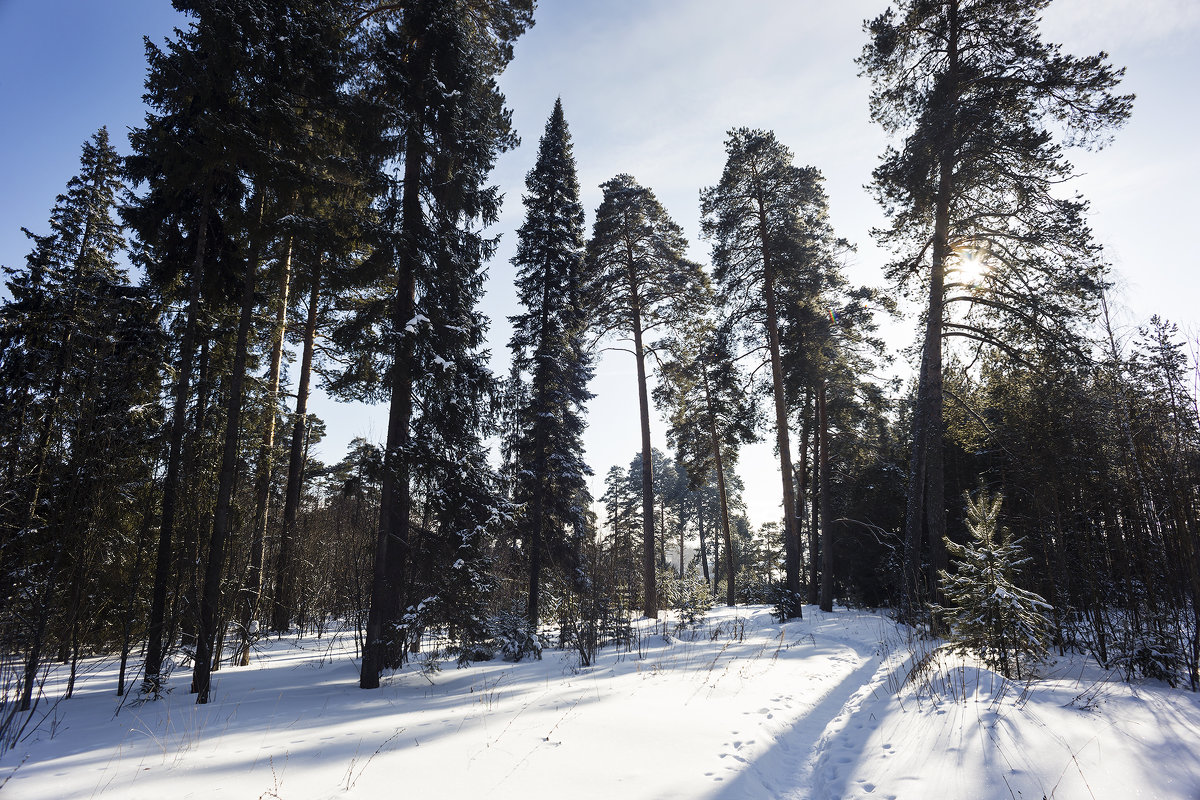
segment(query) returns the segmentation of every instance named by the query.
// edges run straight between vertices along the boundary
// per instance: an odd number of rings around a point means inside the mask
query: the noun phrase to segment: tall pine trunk
[[[704,386],[706,407],[709,421],[709,430],[715,467],[717,478],[721,517],[722,533],[725,544],[726,570],[727,575],[726,598],[727,607],[735,606],[735,576],[733,562],[733,553],[727,489],[724,472],[722,454],[716,423],[716,416],[713,407],[707,370],[702,369],[702,377]]]
[[[826,383],[822,380],[819,386],[817,399],[819,455],[818,463],[820,492],[819,497],[820,520],[821,526],[820,534],[822,555],[822,566],[820,604],[820,610],[827,612],[832,612],[834,546],[830,516],[830,474],[828,450],[828,420],[826,410]]]
[[[291,274],[292,241],[289,237],[284,260],[280,272],[269,371],[266,403],[268,414],[260,445],[256,467],[255,509],[248,572],[242,592],[240,614],[240,664],[248,667],[251,641],[251,626],[257,615],[261,595],[265,540],[268,520],[270,485],[273,467],[274,439],[283,347],[287,320],[288,298]]]
[[[280,633],[287,631],[295,606],[295,573],[294,554],[298,513],[303,484],[304,446],[307,429],[307,410],[313,361],[320,295],[321,263],[318,258],[311,280],[303,341],[300,373],[297,380],[296,405],[291,437],[281,536],[277,561],[271,625],[273,631]]]
[[[933,238],[928,305],[914,421],[913,449],[910,461],[904,541],[903,612],[911,621],[922,605],[921,576],[921,548],[923,539],[928,540],[931,556],[928,597],[935,603],[941,602],[936,580],[938,571],[946,567],[943,432],[942,337],[943,332],[945,265],[950,253],[949,226],[956,144],[956,123],[951,121],[948,139],[941,143]],[[949,62],[947,85],[956,92],[958,81],[958,31],[957,2],[950,2],[947,56]]]
[[[145,495],[141,523],[135,549],[135,559],[127,590],[126,602],[122,622],[122,632],[117,691],[117,696],[124,696],[125,692],[128,658],[132,649],[132,632],[135,615],[135,608],[142,581],[143,563],[153,522],[153,504],[151,500],[152,495],[148,489],[142,489]]]
[[[788,411],[782,371],[781,351],[773,272],[766,243],[765,215],[762,224],[764,271],[764,281],[763,290],[767,315],[767,330],[771,363],[777,442],[780,463],[784,522],[785,587],[790,596],[787,602],[788,617],[802,617],[803,612],[799,600],[799,553],[798,526],[788,424]]]
[[[810,473],[809,464],[809,442],[813,427],[812,392],[806,389],[804,406],[802,412],[800,460],[798,500],[798,523],[806,514],[805,504]],[[808,567],[806,585],[806,602],[811,605],[818,604],[818,562],[819,548],[816,528],[810,525]],[[816,476],[816,459],[814,455],[811,475]]]
[[[649,420],[649,406],[640,308],[636,284],[632,280],[632,262],[629,266],[631,274],[631,294],[633,298],[632,318],[635,356],[637,371],[642,457],[643,565],[643,615],[648,618],[657,618],[658,612],[655,561],[655,537],[652,450]]]

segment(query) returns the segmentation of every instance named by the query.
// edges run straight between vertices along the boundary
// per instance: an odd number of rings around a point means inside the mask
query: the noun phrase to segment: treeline
[[[501,195],[486,179],[497,156],[517,143],[496,79],[532,18],[533,0],[437,0],[381,5],[346,0],[176,0],[190,22],[162,47],[147,42],[146,118],[121,159],[103,129],[84,146],[81,163],[22,267],[6,269],[10,297],[0,309],[0,575],[6,591],[0,626],[5,724],[35,703],[47,663],[119,653],[120,684],[156,697],[176,664],[190,662],[198,702],[207,702],[213,668],[248,663],[258,637],[345,622],[361,632],[363,688],[429,645],[468,658],[537,651],[547,627],[586,661],[637,612],[696,602],[699,583],[725,602],[771,602],[785,619],[839,601],[892,608],[905,621],[940,627],[940,570],[950,569],[945,540],[964,540],[963,494],[982,486],[1004,495],[1002,517],[1031,559],[1020,580],[1051,603],[1055,646],[1084,648],[1108,665],[1197,687],[1200,652],[1200,421],[1186,341],[1157,317],[1129,340],[1113,328],[1106,313],[1107,268],[1085,222],[1086,202],[1057,190],[1072,175],[1062,142],[1098,145],[1130,114],[1132,98],[1114,94],[1121,75],[1103,57],[1071,58],[1037,37],[1037,0],[907,1],[870,23],[860,66],[873,83],[872,116],[898,138],[876,169],[874,188],[890,219],[878,237],[896,254],[888,290],[850,285],[842,271],[851,246],[831,229],[822,178],[767,130],[731,130],[720,180],[700,193],[710,267],[689,261],[682,232],[650,190],[623,173],[607,181],[588,237],[564,106],[556,102],[528,176],[514,262],[521,312],[512,318],[513,371],[501,381],[486,366],[486,320],[478,311]],[[581,442],[595,357],[606,346],[630,350],[636,362],[641,453],[593,499]],[[309,454],[323,427],[306,406],[315,379],[333,396],[388,404],[386,441],[355,441],[341,463],[325,466]],[[878,378],[889,359],[875,325],[903,291],[924,305],[917,380],[908,388]],[[752,531],[740,502],[739,447],[769,435],[779,460],[780,520]],[[652,450],[650,432],[663,420],[672,454]]]

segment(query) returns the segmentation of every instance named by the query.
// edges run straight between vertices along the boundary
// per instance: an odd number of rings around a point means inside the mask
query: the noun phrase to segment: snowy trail
[[[505,798],[777,800],[926,800],[930,798],[1093,800],[1144,797],[1178,800],[1200,799],[1200,697],[1157,685],[1131,686],[1114,681],[1087,660],[1064,661],[1049,678],[1031,686],[1016,685],[962,660],[934,660],[918,682],[901,687],[912,665],[902,633],[881,614],[840,609],[829,615],[807,607],[805,619],[778,625],[763,607],[713,610],[702,629],[665,636],[663,623],[638,622],[642,637],[631,653],[607,649],[594,667],[579,670],[573,654],[547,650],[543,660],[514,664],[497,661],[427,672],[409,667],[372,692],[359,691],[351,638],[266,642],[251,667],[215,672],[214,703],[198,708],[186,692],[186,671],[171,677],[176,690],[157,703],[127,704],[117,716],[112,661],[91,661],[71,701],[42,706],[48,721],[17,750],[0,755],[0,794],[22,800],[206,798],[229,797],[271,800],[370,798],[395,795]],[[62,675],[54,674],[46,686],[50,699],[61,690]]]
[[[878,663],[874,657],[865,657],[852,647],[846,646],[846,651],[854,655],[841,660],[848,665],[857,663],[857,667],[840,675],[840,680],[817,698],[815,704],[802,709],[790,728],[781,732],[771,748],[760,755],[715,797],[722,798],[754,798],[809,797],[813,786],[814,767],[821,753],[846,723],[846,707],[877,669]],[[791,710],[794,695],[781,696],[785,709]],[[801,692],[806,687],[797,687]]]

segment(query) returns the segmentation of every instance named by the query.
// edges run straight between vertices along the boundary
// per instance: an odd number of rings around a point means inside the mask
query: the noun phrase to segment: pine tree
[[[973,497],[966,495],[967,527],[972,541],[962,545],[947,540],[947,547],[956,560],[954,574],[943,571],[940,576],[950,608],[941,608],[957,649],[978,654],[990,668],[998,668],[1007,677],[1022,678],[1022,667],[1044,656],[1050,623],[1044,614],[1050,607],[1043,598],[1016,585],[1013,581],[1029,558],[1022,555],[1020,541],[1013,541],[1008,529],[999,524],[999,515],[1003,497],[981,490]]]
[[[870,38],[858,63],[873,82],[871,117],[890,133],[906,135],[901,150],[889,148],[874,174],[874,187],[892,222],[879,239],[898,253],[889,276],[902,286],[915,279],[928,291],[909,473],[903,575],[905,614],[919,609],[921,542],[929,541],[934,570],[944,567],[943,338],[950,337],[1018,351],[1024,337],[1053,343],[1072,317],[1096,304],[1104,270],[1083,218],[1087,205],[1079,198],[1060,199],[1055,189],[1073,173],[1055,133],[1062,130],[1071,144],[1102,144],[1107,129],[1120,125],[1130,113],[1132,97],[1112,94],[1123,73],[1108,66],[1105,53],[1078,59],[1043,41],[1038,33],[1039,15],[1050,0],[905,0],[865,25]],[[967,277],[972,260],[987,267],[982,280]],[[959,304],[966,309],[955,319],[946,315]]]
[[[304,303],[297,311],[304,321],[292,340],[301,350],[300,368],[295,377],[295,406],[291,418],[284,503],[273,584],[271,630],[285,632],[298,604],[295,589],[298,521],[305,477],[305,450],[309,435],[308,404],[313,374],[325,360],[336,362],[343,354],[329,344],[318,353],[318,333],[332,329],[334,298],[361,290],[360,270],[378,219],[371,202],[381,184],[377,161],[378,115],[364,88],[348,79],[361,71],[362,55],[344,18],[347,8],[337,0],[313,0],[314,9],[303,17],[316,34],[303,39],[313,51],[304,60],[306,80],[293,97],[300,135],[293,143],[292,170],[278,196],[293,197],[295,210],[281,226],[296,252],[293,280]]]
[[[660,367],[661,379],[654,398],[669,412],[668,440],[676,450],[689,478],[690,487],[696,488],[715,475],[719,505],[719,523],[725,546],[727,585],[726,604],[735,605],[735,588],[729,495],[725,470],[732,470],[736,463],[738,447],[755,439],[752,399],[745,390],[744,381],[733,360],[728,333],[697,323],[687,338],[673,339],[664,349],[668,355]],[[703,569],[706,580],[708,572],[706,563]]]
[[[528,619],[537,626],[543,551],[550,556],[550,566],[565,571],[570,580],[581,559],[580,544],[573,535],[584,527],[583,515],[592,502],[585,478],[592,472],[583,459],[584,404],[591,396],[586,387],[591,375],[590,357],[585,348],[586,321],[582,307],[583,212],[569,134],[560,99],[556,102],[540,143],[536,164],[526,177],[526,220],[517,233],[517,250],[513,262],[517,269],[516,288],[525,312],[510,319],[515,329],[510,345],[514,355],[514,370],[530,374],[527,396],[516,411],[514,437],[513,500],[524,508],[516,523],[524,533],[529,564]]]
[[[642,515],[640,474],[635,478],[619,465],[613,465],[605,477],[605,491],[600,498],[605,510],[605,525],[609,531],[607,557],[609,583],[617,591],[624,594],[631,606],[640,597],[637,577],[635,540],[642,527]]]
[[[727,159],[720,183],[701,192],[704,236],[713,239],[714,276],[729,304],[732,323],[744,332],[754,351],[766,347],[771,374],[777,449],[780,462],[784,524],[785,588],[791,598],[799,598],[799,529],[789,429],[789,401],[785,387],[780,333],[782,309],[780,290],[791,275],[805,269],[806,263],[818,256],[815,245],[826,235],[824,196],[816,168],[794,166],[792,153],[769,132],[742,128],[731,130],[726,142]],[[790,610],[797,617],[803,612],[798,600]]]
[[[646,356],[652,347],[644,340],[647,331],[681,325],[704,292],[706,280],[698,265],[685,259],[686,241],[679,226],[673,222],[651,191],[637,184],[631,176],[622,174],[602,184],[603,198],[597,211],[592,237],[587,246],[588,296],[593,309],[593,329],[601,338],[616,334],[631,342],[636,363],[642,448],[643,614],[649,618],[657,617],[658,603],[655,587],[653,479],[650,437],[650,416]]]

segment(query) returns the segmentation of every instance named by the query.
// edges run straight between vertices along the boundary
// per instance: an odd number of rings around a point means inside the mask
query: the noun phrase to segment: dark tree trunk
[[[542,485],[539,480],[539,490],[533,499],[533,511],[529,534],[529,577],[527,607],[527,616],[533,629],[536,630],[539,622],[539,610],[541,555],[543,543],[542,530],[544,522],[543,497]]]
[[[258,269],[259,256],[256,243],[246,263],[234,356],[230,381],[226,423],[217,495],[199,610],[199,626],[191,692],[197,694],[197,704],[207,704],[210,692],[210,677],[215,653],[223,571],[226,547],[231,536],[232,521],[231,514],[232,496],[237,468],[238,444],[241,422],[249,334],[253,318],[255,281]],[[264,200],[260,194],[257,203],[257,225],[261,225]],[[254,231],[254,237],[260,236],[262,231]]]
[[[273,468],[274,439],[283,348],[287,319],[288,300],[291,272],[292,244],[289,237],[284,260],[280,271],[275,322],[273,333],[266,402],[268,414],[260,445],[256,467],[255,507],[248,572],[240,600],[240,662],[242,666],[249,666],[251,639],[251,624],[256,619],[261,595],[265,540],[268,521],[270,487]]]
[[[643,561],[643,615],[648,618],[657,618],[658,608],[655,567],[655,540],[652,450],[649,420],[649,406],[640,310],[636,287],[633,293],[633,326],[634,346],[637,371],[642,452]]]
[[[295,571],[294,556],[298,511],[302,492],[306,433],[307,429],[307,410],[314,353],[320,294],[321,266],[319,260],[312,276],[304,334],[300,373],[297,381],[296,404],[290,448],[281,537],[277,562],[271,626],[273,631],[283,633],[288,629],[295,607]]]
[[[780,338],[774,281],[774,265],[768,242],[766,211],[761,201],[758,206],[760,243],[763,263],[763,296],[766,308],[766,328],[770,355],[777,442],[781,471],[783,520],[784,526],[785,587],[790,596],[787,603],[788,617],[802,617],[802,608],[799,601],[799,533],[788,426],[788,409],[782,371]]]
[[[398,622],[409,547],[409,519],[411,503],[408,460],[405,451],[410,435],[413,383],[412,362],[414,350],[412,336],[405,329],[415,312],[416,275],[421,263],[419,232],[422,215],[420,191],[425,150],[423,119],[410,121],[405,140],[405,167],[401,203],[401,248],[398,256],[397,283],[392,312],[392,335],[396,337],[395,356],[391,372],[389,419],[381,491],[380,519],[376,540],[371,602],[360,674],[360,688],[378,688],[383,668],[402,664],[406,642],[385,638],[385,627]],[[423,108],[423,97],[417,96],[413,107]],[[417,67],[413,74],[421,75],[425,71]],[[423,60],[424,56],[419,52],[416,57]]]
[[[119,673],[118,677],[117,696],[124,696],[125,692],[128,657],[132,648],[132,632],[134,621],[136,599],[142,583],[142,574],[144,558],[153,521],[153,505],[151,501],[151,493],[147,489],[141,524],[139,531],[135,553],[135,560],[127,590],[126,607],[123,615]]]
[[[172,422],[163,492],[162,509],[148,631],[146,656],[143,672],[143,692],[156,698],[162,687],[161,667],[165,648],[163,634],[167,586],[171,576],[173,535],[176,520],[181,452],[185,428],[201,287],[203,278],[211,197],[211,189],[206,187],[200,210],[195,258],[190,277],[189,295],[184,333],[180,348],[180,361],[174,393]]]
[[[782,484],[784,524],[785,586],[790,595],[788,612],[790,617],[802,617],[803,613],[800,605],[798,520],[796,516],[796,510],[786,397],[783,381],[776,303],[771,268],[767,267],[764,282],[764,292],[767,310],[767,324],[770,353],[778,447]]]
[[[818,412],[819,468],[819,485],[820,531],[822,558],[820,609],[826,612],[832,612],[834,547],[830,515],[830,475],[828,449],[828,421],[826,411],[826,385],[823,380],[819,385],[817,403]]]
[[[207,499],[209,495],[202,481],[201,454],[206,445],[208,409],[208,400],[211,391],[212,341],[211,331],[198,328],[197,334],[201,336],[195,397],[196,401],[193,424],[183,443],[181,469],[190,496],[185,495],[185,503],[190,510],[183,517],[180,572],[176,576],[175,598],[171,618],[171,635],[166,638],[172,642],[174,629],[178,626],[181,644],[185,649],[190,646],[193,652],[198,628],[199,588],[198,572],[201,552],[200,531],[203,514],[202,498]]]
[[[811,393],[807,391],[802,416],[801,435],[800,484],[798,494],[798,521],[806,515],[805,507],[809,477],[809,441],[813,426],[812,418],[815,411],[811,409]],[[809,538],[809,551],[806,587],[806,602],[812,605],[818,604],[818,562],[819,550],[817,528],[810,525]],[[812,461],[813,465],[812,474],[816,473],[816,457]],[[814,436],[814,451],[816,443]]]
[[[726,571],[727,575],[726,598],[727,607],[735,606],[735,578],[727,490],[723,467],[722,453],[716,425],[716,415],[713,408],[710,388],[707,371],[702,374],[705,393],[705,399],[709,422],[709,430],[718,485],[718,494],[720,503],[722,532],[725,543]]]
[[[928,577],[929,599],[936,603],[940,601],[936,575],[946,567],[943,438],[942,345],[945,263],[950,254],[949,233],[950,206],[953,190],[956,126],[952,121],[948,138],[941,145],[930,276],[929,299],[914,421],[913,448],[910,463],[904,541],[903,612],[910,620],[915,618],[923,604],[921,586],[921,547],[923,538],[929,542],[931,567]],[[955,89],[958,79],[958,36],[957,3],[949,3],[948,61],[947,85]]]

